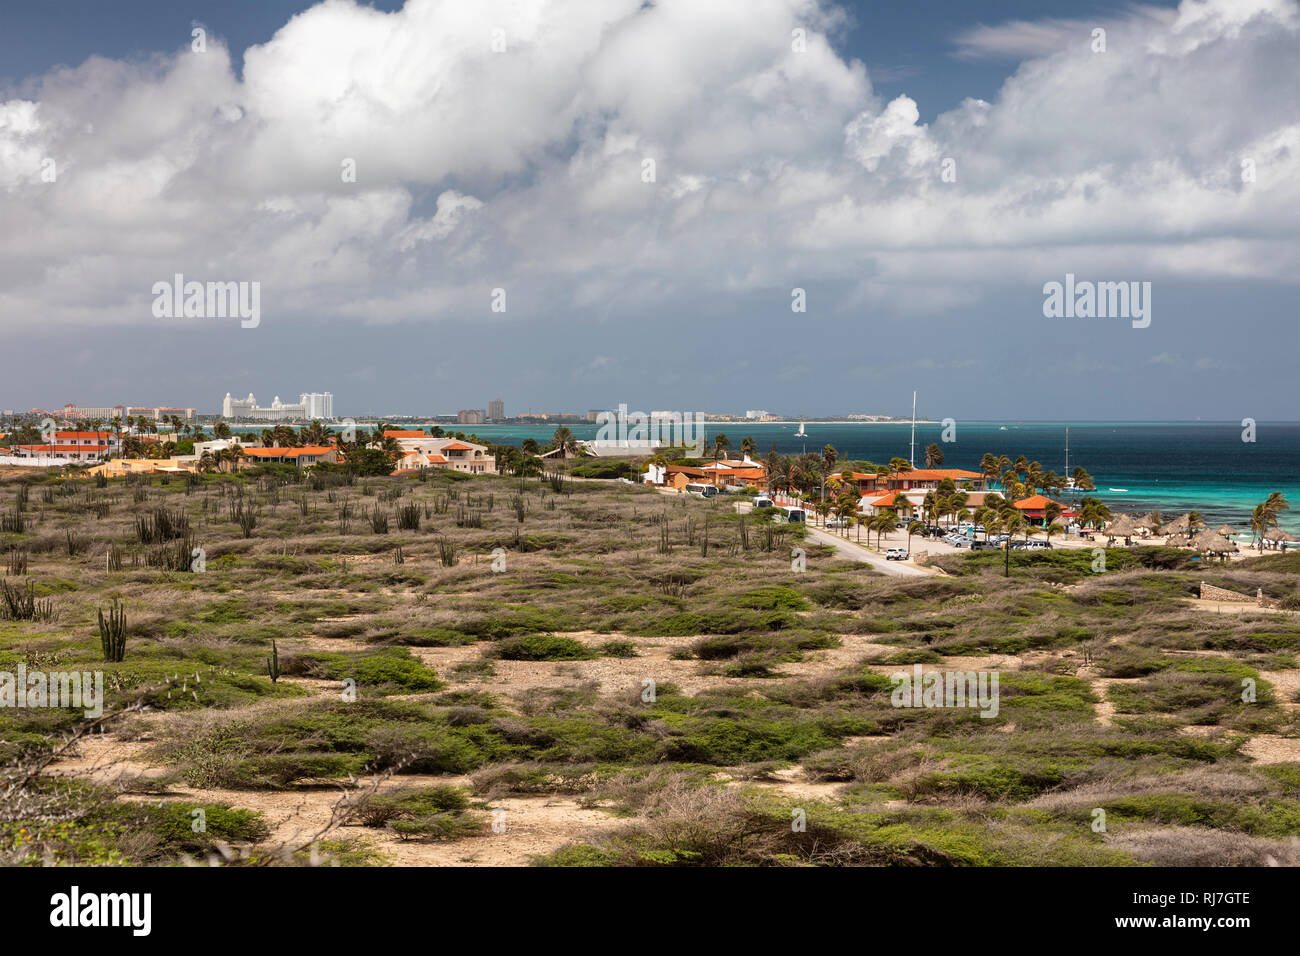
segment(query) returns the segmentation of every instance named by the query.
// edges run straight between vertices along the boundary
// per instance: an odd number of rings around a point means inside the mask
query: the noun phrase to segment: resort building
[[[487,411],[479,409],[470,409],[468,410],[459,410],[457,414],[457,423],[471,425],[484,424],[487,417]]]
[[[222,404],[222,417],[229,419],[264,420],[285,420],[330,419],[334,418],[332,393],[302,393],[297,403],[282,403],[277,395],[271,406],[265,407],[258,405],[254,395],[250,392],[246,399],[235,399],[227,392]]]
[[[121,452],[121,443],[117,435],[107,431],[84,432],[80,431],[55,431],[54,442],[16,446],[13,450],[14,456],[34,458],[57,458],[72,461],[97,461]]]
[[[505,417],[504,401],[500,399],[489,401],[488,414],[489,421],[503,421]]]
[[[1069,518],[1077,516],[1077,512],[1061,502],[1056,502],[1040,494],[1036,494],[1014,502],[1014,506],[1030,524],[1043,524],[1045,517],[1045,510],[1048,504],[1055,504],[1060,508],[1062,517]]]
[[[273,462],[290,463],[301,467],[309,467],[319,462],[338,462],[338,454],[335,448],[328,446],[275,447],[250,447],[244,446],[243,450],[246,462],[250,464]]]
[[[689,483],[708,483],[716,487],[740,490],[751,487],[767,490],[767,471],[765,466],[746,458],[740,461],[722,460],[699,467],[673,465],[661,466],[651,465],[643,478],[644,483],[664,487],[672,487],[682,491]]]
[[[858,483],[858,491],[864,496],[873,493],[880,495],[890,491],[902,491],[906,492],[935,490],[946,479],[951,479],[960,491],[985,491],[986,477],[980,473],[959,469],[914,469],[906,471],[895,471],[883,477],[870,473],[852,472],[853,479]]]
[[[395,437],[405,453],[397,463],[394,473],[416,471],[422,468],[445,468],[470,474],[497,474],[496,461],[486,446],[447,437],[436,438],[420,433],[385,431],[385,437]]]

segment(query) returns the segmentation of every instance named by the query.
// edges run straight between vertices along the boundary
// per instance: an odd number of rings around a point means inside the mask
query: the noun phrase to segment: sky
[[[913,388],[925,416],[962,419],[1298,420],[1295,382],[1300,241],[1300,8],[1295,0],[1188,0],[1166,3],[916,0],[907,4],[779,0],[408,0],[404,3],[164,0],[0,6],[0,408],[175,404],[214,414],[226,393],[292,400],[302,391],[333,391],[339,415],[443,414],[503,399],[508,412],[602,409],[909,414]],[[259,309],[238,314],[202,293],[173,315],[175,275],[187,283],[239,283]],[[1118,316],[1049,308],[1053,282],[1113,307]]]

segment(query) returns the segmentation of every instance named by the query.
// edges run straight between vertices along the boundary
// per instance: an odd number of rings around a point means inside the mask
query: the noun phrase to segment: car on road
[[[895,560],[904,561],[909,560],[910,556],[909,552],[902,548],[895,547],[886,550],[886,560]]]
[[[832,515],[825,518],[825,527],[830,528],[843,528],[848,527],[849,521],[846,517]]]

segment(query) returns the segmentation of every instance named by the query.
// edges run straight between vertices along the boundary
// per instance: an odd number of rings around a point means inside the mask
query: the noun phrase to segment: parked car
[[[902,548],[895,547],[887,550],[886,555],[886,560],[898,560],[902,561],[909,560],[910,556],[909,552]]]
[[[830,528],[846,528],[849,524],[848,519],[840,516],[830,515],[825,520],[825,527]]]
[[[1001,550],[1000,545],[992,542],[980,540],[976,540],[971,542],[970,548],[972,552],[986,550]]]

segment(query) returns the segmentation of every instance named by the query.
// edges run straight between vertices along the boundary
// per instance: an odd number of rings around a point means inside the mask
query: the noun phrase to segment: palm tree
[[[850,492],[839,496],[835,501],[835,512],[843,521],[843,533],[846,538],[850,522],[857,516],[858,497]]]
[[[990,453],[986,453],[981,457],[980,470],[985,482],[986,489],[992,485],[995,481],[999,472],[998,459]]]
[[[1266,501],[1256,506],[1252,513],[1251,525],[1258,543],[1258,547],[1261,551],[1268,532],[1279,527],[1279,517],[1282,511],[1289,510],[1289,504],[1284,493],[1278,492],[1272,492]]]
[[[570,428],[563,426],[558,426],[553,435],[550,444],[552,449],[559,449],[562,457],[576,457],[579,445]]]
[[[882,540],[884,535],[893,530],[896,522],[896,513],[890,509],[882,509],[872,520],[872,525],[877,534],[877,548],[879,549],[882,545]]]
[[[822,478],[821,495],[824,500],[825,492],[826,476],[832,473],[835,464],[838,458],[838,453],[832,444],[825,444],[822,454]]]
[[[774,457],[769,455],[768,473],[770,485],[773,491],[783,491],[788,490],[791,482],[792,465],[786,457],[778,455]]]
[[[725,433],[719,433],[715,436],[714,445],[714,456],[715,462],[720,458],[723,448],[731,448],[731,444]]]
[[[1029,464],[1026,470],[1024,481],[1027,496],[1031,496],[1043,485],[1043,473],[1041,464],[1036,461]]]
[[[826,516],[830,514],[832,510],[832,504],[823,499],[815,504],[814,511],[821,518],[824,525]]]
[[[1044,531],[1048,544],[1050,544],[1051,538],[1054,534],[1063,533],[1065,529],[1058,523],[1053,522],[1048,524],[1044,529]]]
[[[229,439],[232,433],[229,425],[223,421],[215,424],[213,430],[215,438],[222,439]]]
[[[925,453],[925,465],[927,469],[934,469],[939,467],[943,464],[945,457],[941,447],[936,443],[932,443],[927,446]]]
[[[1089,496],[1082,500],[1080,511],[1080,522],[1083,527],[1091,526],[1098,529],[1111,519],[1111,513],[1109,508],[1097,498]]]
[[[907,549],[910,555],[910,542],[913,534],[924,532],[925,525],[918,521],[913,520],[908,523],[907,528],[907,535],[908,547]]]
[[[747,457],[753,460],[753,456],[756,451],[756,442],[751,436],[747,436],[741,440],[740,449],[743,457]]]

